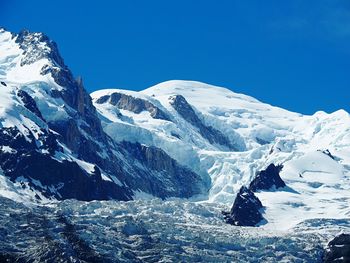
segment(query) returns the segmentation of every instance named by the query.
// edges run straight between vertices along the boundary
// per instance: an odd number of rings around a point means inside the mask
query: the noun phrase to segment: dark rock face
[[[44,119],[39,109],[38,108],[36,103],[34,99],[26,92],[22,90],[19,90],[17,93],[17,95],[22,101],[24,105],[28,110],[32,112],[36,115],[41,119],[44,120]]]
[[[255,178],[250,184],[249,189],[254,192],[261,190],[269,190],[274,188],[276,189],[285,187],[286,185],[282,179],[281,178],[279,174],[283,167],[284,166],[280,165],[275,166],[274,164],[270,164],[266,169],[258,172]]]
[[[42,145],[38,147],[38,140],[36,141],[33,135],[29,135],[29,141],[21,134],[17,128],[2,128],[0,131],[0,145],[10,147],[12,151],[0,151],[0,161],[1,167],[5,175],[14,181],[20,177],[25,179],[28,183],[30,188],[38,190],[46,197],[54,197],[58,199],[66,199],[73,198],[87,201],[112,199],[127,200],[131,198],[124,189],[111,182],[102,180],[100,170],[95,166],[95,173],[89,174],[76,163],[68,160],[59,161],[51,157],[53,154],[62,150],[58,144],[55,135],[49,132],[41,131],[43,134],[39,140]],[[22,184],[23,188],[26,185]]]
[[[107,171],[116,171],[120,170],[120,169],[115,160],[111,149],[115,149],[114,145],[107,139],[109,139],[104,133],[98,134],[93,134],[96,132],[93,132],[91,126],[79,126],[78,120],[73,118],[69,118],[69,119],[62,121],[51,123],[48,124],[53,130],[59,133],[59,139],[63,142],[72,150],[76,153],[78,157],[86,161],[97,164],[100,167]],[[90,138],[86,136],[86,134],[90,135]],[[105,146],[105,148],[101,147]]]
[[[259,199],[255,196],[253,192],[247,188],[248,187],[243,186],[237,195],[233,205],[230,212],[223,212],[225,220],[227,223],[238,226],[255,226],[259,223],[264,219],[261,213],[261,209],[263,208],[262,204]]]
[[[134,185],[134,188],[144,189],[145,192],[149,192],[162,198],[166,198],[171,196],[187,198],[207,191],[210,187],[209,176],[207,182],[202,180],[200,176],[189,169],[181,166],[161,149],[154,147],[148,147],[138,143],[122,142],[122,147],[130,154],[130,158],[137,161],[143,166],[151,169],[151,174],[145,170],[141,177],[134,179],[130,184]]]
[[[137,114],[141,113],[143,111],[148,111],[153,119],[161,119],[170,121],[170,118],[161,110],[157,107],[151,103],[145,100],[139,98],[135,98],[129,95],[124,94],[116,92],[110,95],[106,95],[96,100],[96,103],[100,104],[108,102],[113,105],[118,107],[120,109],[127,110],[133,112]]]
[[[230,150],[237,151],[237,147],[222,133],[218,130],[210,126],[206,126],[199,118],[190,104],[186,100],[182,95],[175,95],[169,98],[170,103],[179,114],[188,122],[192,125],[198,128],[198,130],[202,137],[208,140],[212,144],[218,144],[226,147]]]
[[[327,263],[336,262],[350,262],[350,234],[340,234],[340,235],[336,237],[331,241],[329,243],[323,258],[323,262]]]

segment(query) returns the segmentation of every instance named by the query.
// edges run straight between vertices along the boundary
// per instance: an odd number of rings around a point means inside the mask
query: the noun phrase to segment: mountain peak
[[[58,51],[57,44],[53,41],[46,35],[40,32],[31,32],[25,29],[16,35],[16,42],[24,52],[23,53],[24,56],[21,61],[21,66],[33,63],[41,59],[45,58],[60,67],[66,68],[63,60]]]
[[[151,87],[142,91],[142,93],[152,96],[158,97],[160,96],[181,95],[190,101],[197,99],[204,99],[206,100],[205,104],[211,104],[221,102],[219,101],[213,101],[212,98],[221,98],[221,100],[225,100],[234,98],[243,101],[250,103],[259,103],[259,101],[252,97],[242,94],[236,93],[231,90],[230,89],[201,82],[197,81],[181,80],[170,80],[158,84]]]
[[[169,80],[157,84],[145,90],[153,90],[151,89],[158,90],[169,91],[178,90],[182,90],[191,89],[192,91],[196,90],[211,89],[225,90],[229,92],[233,92],[228,89],[221,87],[209,84],[204,82],[191,80]]]
[[[12,33],[2,28],[0,31],[0,60],[1,64],[0,69],[0,78],[7,82],[22,83],[27,83],[35,81],[51,82],[49,72],[59,86],[65,87],[72,84],[73,77],[59,53],[56,43],[43,33],[37,32],[31,32],[25,29],[18,34]]]

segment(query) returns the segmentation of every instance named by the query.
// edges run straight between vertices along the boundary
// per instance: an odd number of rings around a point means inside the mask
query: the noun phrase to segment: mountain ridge
[[[40,133],[41,128],[37,127],[37,123],[48,132],[53,134],[55,142],[61,145],[60,150],[47,154],[43,152],[39,154],[37,158],[43,158],[48,162],[55,162],[62,174],[57,176],[55,183],[61,187],[52,192],[49,186],[37,182],[39,178],[31,170],[25,171],[20,171],[11,177],[14,182],[29,181],[29,186],[24,186],[32,190],[42,192],[44,188],[49,187],[45,197],[51,198],[50,191],[57,198],[68,198],[72,195],[63,195],[62,191],[70,185],[71,181],[76,183],[80,180],[93,183],[88,187],[91,192],[97,191],[95,197],[89,198],[83,195],[74,195],[74,191],[79,192],[78,185],[71,189],[75,198],[83,200],[106,199],[114,198],[124,200],[129,200],[137,193],[141,191],[163,198],[182,195],[174,189],[183,188],[176,177],[169,178],[168,185],[152,180],[160,176],[161,172],[140,163],[131,155],[133,151],[127,151],[114,141],[103,131],[95,108],[92,104],[90,96],[85,90],[81,79],[75,79],[59,54],[55,43],[41,33],[31,33],[26,31],[16,34],[1,30],[0,37],[0,79],[5,84],[0,91],[2,98],[8,98],[7,103],[2,99],[2,128],[19,127],[18,134],[35,134],[35,131]],[[198,176],[192,173],[193,180],[188,188],[186,197],[201,193],[207,186],[198,180]],[[69,178],[69,171],[65,171],[62,164],[66,161],[76,164],[81,173],[80,179]],[[31,101],[33,110],[35,107],[43,118],[39,120],[31,115],[33,111],[24,106],[23,93],[27,101]],[[26,122],[31,124],[35,128],[28,127],[18,120],[23,114]],[[6,175],[16,167],[14,162],[10,168],[2,170]],[[15,124],[10,122],[9,111],[14,113]],[[24,161],[32,155],[21,155]],[[172,163],[184,172],[178,163]],[[19,108],[14,110],[14,100]],[[33,145],[34,154],[38,151]],[[32,160],[31,169],[36,161]],[[163,154],[163,159],[170,158]],[[46,170],[44,166],[40,166],[42,170]],[[89,175],[97,173],[95,177]],[[39,136],[34,136],[36,141]],[[101,190],[100,185],[105,185]],[[22,95],[19,99],[18,94]],[[24,172],[24,178],[21,177]]]

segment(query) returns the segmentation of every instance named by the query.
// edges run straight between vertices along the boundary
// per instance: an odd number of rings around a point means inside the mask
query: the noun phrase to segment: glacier
[[[153,145],[163,149],[178,162],[195,170],[207,172],[211,178],[211,188],[208,194],[208,203],[220,203],[230,206],[241,186],[248,185],[255,177],[257,172],[264,169],[272,163],[284,165],[280,175],[288,187],[284,189],[257,192],[257,195],[263,203],[269,227],[277,229],[287,229],[307,219],[314,218],[341,218],[350,215],[349,175],[350,117],[343,109],[333,113],[317,112],[311,116],[287,111],[261,102],[251,97],[233,92],[227,89],[197,82],[176,80],[165,82],[139,92],[124,91],[127,94],[151,102],[171,117],[171,121],[152,118],[148,112],[135,113],[121,109],[106,102],[98,103],[98,98],[115,93],[123,93],[123,90],[100,90],[92,93],[93,102],[99,112],[103,117],[102,121],[105,130],[114,140],[134,140],[147,145]],[[198,128],[181,117],[171,105],[173,95],[182,95],[194,109],[198,117],[206,125],[214,127],[227,137],[230,141],[238,146],[235,152],[216,144],[211,143],[199,133]],[[326,154],[326,150],[336,157],[332,158]],[[110,129],[116,124],[118,129]],[[190,156],[187,152],[195,154]]]
[[[71,262],[314,262],[321,261],[323,253],[323,248],[330,238],[338,233],[349,229],[350,223],[349,219],[312,219],[297,225],[292,229],[281,232],[252,227],[228,227],[222,220],[220,210],[222,206],[175,200],[163,201],[158,199],[123,202],[109,201],[94,201],[89,203],[70,200],[30,209],[14,201],[1,199],[0,216],[3,223],[0,229],[0,257],[11,257],[21,260],[25,259],[34,262],[50,262],[54,261]]]

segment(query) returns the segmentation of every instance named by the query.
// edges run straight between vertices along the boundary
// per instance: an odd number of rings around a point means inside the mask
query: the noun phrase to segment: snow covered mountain
[[[350,188],[350,132],[350,115],[342,110],[330,114],[318,112],[311,116],[301,115],[262,103],[251,97],[235,93],[227,89],[191,81],[168,81],[139,92],[134,92],[115,89],[102,90],[92,93],[93,103],[102,117],[103,130],[116,141],[126,140],[161,148],[181,164],[195,171],[207,172],[211,178],[211,186],[208,198],[210,202],[231,205],[241,187],[249,185],[259,172],[265,170],[270,164],[283,165],[280,175],[287,187],[274,190],[268,189],[256,193],[265,208],[264,216],[270,226],[277,228],[288,228],[308,218],[340,218],[349,216]],[[150,109],[145,108],[133,108],[132,105],[151,105]],[[161,111],[162,118],[153,113]]]
[[[140,194],[147,194],[162,198],[171,197],[189,197],[207,192],[209,185],[209,177],[205,180],[198,174],[182,166],[163,151],[154,147],[148,147],[135,143],[116,143],[104,132],[90,97],[85,90],[81,78],[74,79],[71,72],[65,65],[58,52],[56,44],[41,33],[31,33],[23,31],[17,35],[1,29],[0,34],[0,119],[1,165],[4,183],[1,187],[3,193],[11,190],[25,192],[40,199],[47,198],[63,199],[74,198],[81,200],[95,200],[106,199],[129,200]]]
[[[253,245],[255,237],[272,246],[256,258],[266,262],[297,260],[310,263],[312,257],[322,257],[319,241],[323,246],[340,231],[348,231],[350,224],[350,114],[342,110],[333,113],[317,112],[312,116],[295,113],[263,103],[253,98],[224,88],[193,81],[168,81],[139,92],[117,89],[98,90],[88,95],[80,78],[75,78],[60,56],[56,44],[43,34],[24,31],[16,35],[0,28],[0,197],[3,214],[10,212],[16,217],[22,213],[33,219],[43,231],[37,239],[57,238],[66,251],[67,247],[90,248],[88,256],[101,261],[92,248],[101,246],[100,237],[91,229],[89,234],[79,232],[86,223],[79,217],[86,216],[86,220],[104,225],[112,218],[117,234],[109,239],[119,249],[128,248],[128,253],[120,252],[122,260],[145,261],[175,260],[196,261],[232,260],[253,261],[255,253],[248,249],[243,256],[234,240]],[[4,259],[14,256],[17,260],[24,252],[28,257],[35,258],[27,248],[17,251],[18,243],[5,244],[6,236],[31,243],[31,235],[26,227],[14,236],[4,235],[4,240],[0,235],[0,262],[4,250],[15,251],[10,255],[5,254]],[[163,238],[158,230],[168,234],[167,238],[162,240],[171,253],[180,253],[183,257],[159,257],[160,248],[156,240]],[[64,260],[71,255],[80,259],[85,256],[75,249],[67,254],[57,251]],[[59,232],[50,226],[57,224],[74,231],[74,236]],[[99,202],[57,201],[66,199],[74,199],[82,201],[107,200],[127,201],[137,199],[129,202]],[[237,226],[258,226],[259,230],[246,229],[251,233],[244,237],[244,229]],[[199,241],[195,248],[186,243],[186,236]],[[280,241],[286,254],[278,257]],[[100,252],[113,258],[113,253],[104,248]],[[204,229],[212,232],[209,239],[200,232]],[[135,242],[135,247],[118,243],[121,238],[128,244]],[[199,256],[201,247],[208,250],[204,257]],[[98,235],[108,236],[103,229],[98,228]],[[8,229],[18,227],[8,220]],[[131,225],[123,225],[126,218],[131,220]],[[285,249],[286,244],[294,244],[291,250]],[[316,229],[322,225],[323,233]],[[171,251],[175,243],[177,250]]]

